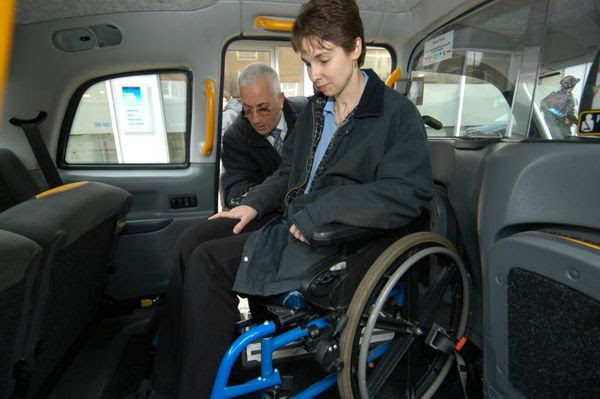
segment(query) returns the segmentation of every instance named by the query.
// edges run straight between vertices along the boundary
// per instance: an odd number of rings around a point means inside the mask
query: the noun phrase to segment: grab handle
[[[202,147],[202,154],[206,156],[210,155],[213,149],[214,138],[215,118],[215,95],[215,84],[212,79],[208,79],[204,81],[204,90],[206,97],[206,122],[205,141]]]
[[[400,79],[401,75],[401,70],[398,66],[398,68],[394,69],[390,75],[388,77],[385,82],[385,84],[389,87],[393,87],[396,82]]]
[[[276,31],[292,31],[294,22],[289,20],[278,20],[262,16],[258,16],[255,20],[255,27],[258,29]]]

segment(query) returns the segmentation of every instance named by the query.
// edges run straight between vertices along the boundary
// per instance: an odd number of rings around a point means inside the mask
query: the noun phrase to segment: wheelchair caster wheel
[[[340,355],[344,367],[338,375],[338,388],[343,399],[375,398],[380,392],[388,397],[409,398],[429,398],[435,393],[448,373],[454,358],[426,345],[425,339],[434,323],[440,325],[454,337],[463,336],[468,316],[470,290],[468,274],[453,245],[442,236],[426,232],[407,235],[388,247],[372,264],[359,286],[347,310],[348,322],[340,337]]]

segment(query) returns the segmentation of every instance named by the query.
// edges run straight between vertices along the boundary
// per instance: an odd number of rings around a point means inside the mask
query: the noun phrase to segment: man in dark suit
[[[281,162],[281,150],[284,141],[291,137],[297,117],[307,103],[305,97],[298,97],[287,99],[281,91],[278,75],[270,66],[262,63],[251,63],[242,70],[238,79],[238,84],[243,111],[224,133],[222,159],[225,171],[221,181],[223,188],[226,207],[236,207],[244,195],[276,170]]]
[[[243,110],[223,135],[222,161],[225,169],[222,182],[227,207],[235,207],[251,188],[261,183],[277,169],[282,160],[280,155],[283,142],[290,139],[297,118],[307,103],[307,99],[303,97],[286,99],[281,91],[278,75],[270,66],[260,63],[248,64],[241,72],[238,81]],[[187,344],[188,338],[183,336],[191,331],[188,325],[180,317],[181,302],[175,299],[168,302],[161,317],[160,344],[156,354],[152,380],[153,390],[151,398],[170,398],[174,397],[160,392],[176,392],[175,385],[179,381],[178,370],[174,365],[181,361],[181,353],[175,350],[180,347],[182,340]],[[174,298],[183,291],[180,275],[185,274],[189,260],[201,252],[197,250],[220,238],[232,236],[234,226],[240,221],[231,219],[218,222],[202,221],[190,227],[179,238],[176,249],[177,264],[174,268],[169,287],[170,295]],[[278,214],[274,211],[254,220],[245,227],[244,232],[257,230]],[[201,313],[194,316],[201,317]]]

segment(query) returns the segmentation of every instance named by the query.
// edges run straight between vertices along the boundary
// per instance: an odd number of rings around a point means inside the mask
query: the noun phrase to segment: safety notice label
[[[425,66],[439,62],[448,59],[452,58],[453,38],[453,30],[425,42],[424,47],[423,66]]]

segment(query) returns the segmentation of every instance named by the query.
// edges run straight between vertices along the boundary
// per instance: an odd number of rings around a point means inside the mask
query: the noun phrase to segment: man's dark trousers
[[[154,364],[152,388],[161,393],[175,395],[179,398],[209,398],[213,382],[222,357],[232,340],[234,324],[239,320],[238,299],[232,289],[240,262],[243,246],[251,231],[257,230],[271,219],[272,215],[250,223],[240,235],[232,235],[232,229],[239,220],[219,219],[200,223],[185,231],[179,239],[177,245],[177,263],[172,272],[167,294],[167,300],[160,322],[160,337]]]

